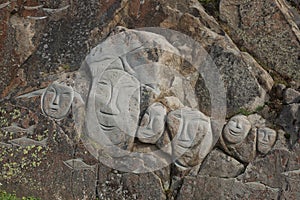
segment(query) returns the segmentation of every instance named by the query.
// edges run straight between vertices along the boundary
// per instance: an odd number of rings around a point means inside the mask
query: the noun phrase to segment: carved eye
[[[176,114],[175,112],[174,117],[179,118],[181,118],[181,114],[177,113]]]
[[[108,83],[104,81],[99,81],[98,84],[103,85],[108,85]]]
[[[62,93],[62,96],[66,97],[71,96],[71,93],[69,92],[64,92],[66,93]]]
[[[55,89],[51,87],[51,88],[48,89],[47,92],[54,93],[55,93]]]

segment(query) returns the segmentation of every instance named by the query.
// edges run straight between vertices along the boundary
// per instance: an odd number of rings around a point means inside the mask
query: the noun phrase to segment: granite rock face
[[[215,149],[208,155],[206,159],[203,163],[200,170],[199,175],[206,176],[214,177],[227,178],[232,178],[236,177],[241,174],[244,170],[244,165],[235,159],[233,157],[229,156],[222,151],[218,149]]]
[[[241,199],[239,198],[248,199],[277,199],[279,195],[279,190],[264,185],[257,182],[244,183],[233,178],[227,178],[229,179],[222,178],[201,176],[195,177],[197,178],[191,177],[187,177],[184,182],[179,195],[178,199],[212,199]]]
[[[59,1],[0,1],[0,191],[16,192],[18,196],[33,196],[43,199],[235,199],[299,199],[299,170],[300,166],[299,125],[299,48],[299,1],[276,0],[258,1],[235,0],[207,1],[189,0],[157,0]],[[144,27],[157,27],[175,30],[188,36],[184,41],[151,31],[154,36],[141,41],[163,46],[174,52],[179,51],[193,55],[204,51],[208,62],[214,64],[211,69],[217,69],[218,75],[211,73],[199,75],[188,61],[157,48],[133,52],[114,61],[103,76],[94,77],[85,74],[90,67],[80,68],[87,55],[91,55],[92,49],[110,38],[126,31],[139,31]],[[130,155],[117,151],[112,154],[111,148],[95,150],[95,142],[83,134],[87,108],[89,112],[101,111],[114,113],[118,109],[132,110],[131,121],[125,116],[115,120],[122,124],[122,134],[118,131],[108,131],[106,137],[115,144],[137,154]],[[240,141],[235,141],[219,135],[231,121],[231,117],[242,114],[250,124],[250,128]],[[203,119],[200,127],[199,121],[187,120],[191,126],[184,132],[184,125],[170,115],[187,107]],[[209,88],[219,85],[220,79],[226,90],[215,92],[221,96],[225,92],[227,110],[212,110],[216,95],[211,95]],[[119,78],[123,81],[112,81],[113,88],[125,93],[119,95],[120,99],[132,99],[124,106],[104,107],[109,100],[117,100],[118,95],[106,88],[109,82]],[[143,83],[137,93],[127,90],[135,88],[137,80],[144,80],[158,75],[162,87],[158,88],[154,82]],[[109,130],[114,123],[100,113],[92,118],[95,124],[106,122],[104,129]],[[180,168],[171,157],[181,151],[176,147],[186,143],[189,147],[177,161],[187,165]],[[107,58],[125,49],[107,44],[102,51]],[[119,66],[130,66],[139,70],[138,76],[122,73]],[[226,113],[226,123],[217,124],[212,114]],[[155,172],[140,173],[142,169],[160,164],[166,165]],[[113,161],[112,155],[119,155],[117,162],[119,171],[106,166]],[[141,64],[153,67],[153,63],[165,65],[165,69],[136,68]],[[190,38],[200,43],[204,49],[184,45]],[[201,143],[205,134],[213,137],[204,141],[214,141],[207,146]],[[103,145],[106,141],[95,132],[95,140]],[[87,106],[95,93],[96,107]],[[231,132],[237,134],[238,125]],[[106,163],[99,162],[99,154]],[[191,143],[187,137],[197,139]],[[160,122],[152,124],[152,120]],[[23,98],[16,98],[24,94]]]
[[[262,2],[258,1],[235,0],[229,1],[224,0],[220,2],[220,17],[228,30],[229,34],[236,43],[244,48],[254,56],[261,63],[268,68],[276,71],[276,72],[293,80],[299,85],[300,76],[299,67],[300,33],[299,28],[291,16],[294,16],[289,5],[283,0],[274,1],[270,0]]]

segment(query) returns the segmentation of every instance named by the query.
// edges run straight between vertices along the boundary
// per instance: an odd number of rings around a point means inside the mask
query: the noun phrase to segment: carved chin
[[[156,135],[158,135],[154,133],[151,129],[145,128],[140,128],[138,132],[138,137],[141,138],[151,138],[155,136]]]

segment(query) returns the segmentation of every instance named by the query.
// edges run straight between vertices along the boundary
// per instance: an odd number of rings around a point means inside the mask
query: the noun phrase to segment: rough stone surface
[[[286,191],[285,184],[285,177],[284,172],[291,171],[299,169],[299,153],[299,145],[296,145],[291,153],[286,149],[275,149],[270,152],[267,156],[260,158],[256,159],[254,162],[249,164],[246,169],[245,173],[241,175],[238,179],[248,182],[259,182],[273,188],[281,188]]]
[[[284,102],[284,103],[289,104],[296,103],[300,103],[300,92],[297,91],[293,89],[289,88],[285,90],[283,94]]]
[[[277,124],[278,124],[283,127],[284,131],[289,135],[290,141],[293,145],[300,137],[300,113],[300,104],[291,104],[289,105],[285,105],[282,110],[277,120]]]
[[[298,27],[295,22],[291,19],[292,13],[291,15],[290,6],[283,0],[274,1],[270,0],[262,2],[263,1],[229,0],[231,1],[222,0],[220,3],[220,17],[228,30],[229,34],[238,45],[244,48],[256,58],[266,67],[274,70],[278,73],[291,79],[299,83],[300,79],[299,64],[300,40],[300,32]]]
[[[206,176],[216,177],[225,178],[232,178],[236,177],[241,174],[244,170],[244,165],[233,158],[229,156],[220,150],[216,149],[211,152],[210,153],[204,161],[199,172],[199,175]]]
[[[195,177],[197,178],[191,177],[186,177],[183,184],[179,194],[178,199],[182,200],[187,199],[238,199],[242,198],[243,199],[277,199],[279,195],[279,190],[264,185],[257,182],[244,183],[233,178],[227,178],[229,179],[222,178],[201,176]]]

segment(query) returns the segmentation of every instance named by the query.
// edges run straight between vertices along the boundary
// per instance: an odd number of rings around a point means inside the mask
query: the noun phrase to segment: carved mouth
[[[113,116],[118,115],[110,112],[101,111],[100,109],[100,113],[106,115],[107,115]]]
[[[238,131],[229,130],[229,131],[231,134],[231,135],[235,136],[239,136],[240,134],[240,132]]]
[[[100,123],[100,126],[102,130],[107,131],[112,131],[115,127],[116,126],[111,126],[105,125]]]
[[[156,135],[153,131],[148,129],[149,128],[140,128],[140,130],[138,132],[138,137],[141,138],[150,138]]]
[[[178,146],[179,146],[183,148],[191,148],[193,145],[193,141],[187,140],[180,140],[179,142],[178,140],[178,144],[177,142]]]
[[[260,143],[260,145],[267,147],[269,147],[269,143],[264,143],[266,142],[259,141]]]
[[[49,112],[52,113],[56,113],[59,109],[54,107],[50,107]]]

